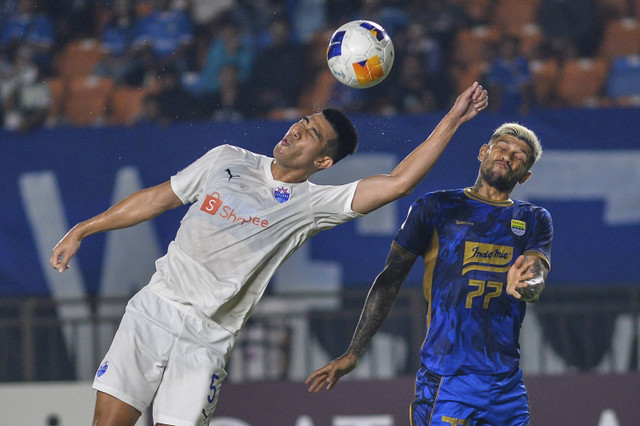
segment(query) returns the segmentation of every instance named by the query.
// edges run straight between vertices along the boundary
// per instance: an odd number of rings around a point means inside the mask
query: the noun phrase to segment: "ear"
[[[322,156],[315,160],[314,163],[317,169],[321,170],[326,169],[332,166],[333,164],[333,160],[331,157],[327,156]]]
[[[489,148],[489,145],[487,144],[483,144],[480,149],[479,151],[478,158],[479,161],[482,162]]]
[[[524,184],[530,177],[532,173],[530,172],[532,171],[527,171],[524,176],[520,179],[519,183],[522,184]]]

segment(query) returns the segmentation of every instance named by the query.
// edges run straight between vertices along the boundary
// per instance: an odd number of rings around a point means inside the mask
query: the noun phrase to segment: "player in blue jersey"
[[[307,380],[311,393],[333,388],[340,378],[354,369],[366,346],[388,315],[402,283],[418,257],[423,256],[425,264],[424,293],[427,301],[426,336],[421,351],[421,365],[416,376],[416,390],[410,413],[412,425],[529,425],[529,405],[520,367],[519,332],[526,310],[526,302],[538,301],[550,267],[550,251],[553,232],[551,218],[545,209],[524,201],[510,200],[510,194],[516,185],[525,183],[531,174],[530,168],[540,157],[542,148],[533,131],[514,123],[506,123],[496,130],[487,144],[482,145],[479,152],[480,168],[475,185],[471,188],[433,192],[423,195],[411,206],[407,218],[395,236],[385,266],[372,285],[350,345],[345,354],[311,374]]]

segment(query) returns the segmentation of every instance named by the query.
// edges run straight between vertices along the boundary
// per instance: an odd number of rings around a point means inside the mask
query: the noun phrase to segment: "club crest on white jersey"
[[[278,187],[274,188],[273,194],[275,199],[280,203],[283,203],[289,200],[290,196],[290,189],[283,185]]]

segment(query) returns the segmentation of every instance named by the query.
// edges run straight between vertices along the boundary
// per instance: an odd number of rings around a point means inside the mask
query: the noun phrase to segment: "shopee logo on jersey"
[[[269,223],[266,219],[261,219],[258,217],[254,217],[250,216],[246,218],[237,215],[234,209],[230,206],[224,204],[218,192],[216,192],[207,195],[201,207],[202,211],[214,216],[220,211],[219,216],[224,219],[232,221],[234,223],[238,222],[242,225],[247,223],[264,228],[268,227]]]

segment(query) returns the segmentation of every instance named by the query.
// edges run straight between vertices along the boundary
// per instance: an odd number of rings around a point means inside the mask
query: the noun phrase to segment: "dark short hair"
[[[338,162],[348,155],[355,153],[358,143],[358,136],[355,128],[349,119],[341,111],[331,108],[325,108],[321,112],[331,125],[337,134],[337,138],[327,141],[327,155],[333,159],[334,164]]]

